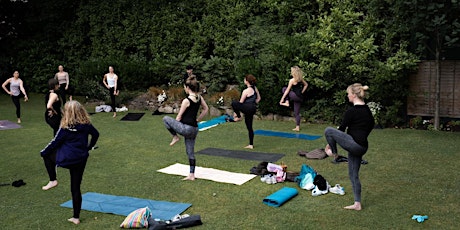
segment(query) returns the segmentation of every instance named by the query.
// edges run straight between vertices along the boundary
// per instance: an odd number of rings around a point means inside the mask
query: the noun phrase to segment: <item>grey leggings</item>
[[[295,92],[291,90],[286,97],[285,100],[292,101],[294,105],[293,104],[294,110],[294,114],[297,126],[300,126],[301,117],[300,115],[300,111],[301,105],[304,99],[298,96],[297,96]],[[283,87],[282,90],[283,95],[288,87]]]
[[[325,130],[325,137],[330,147],[331,147],[332,153],[337,154],[337,143],[344,149],[348,152],[348,161],[349,177],[351,181],[354,197],[355,202],[361,202],[361,185],[359,177],[359,172],[363,155],[367,152],[367,148],[360,145],[355,142],[351,136],[346,133],[331,127],[327,127]]]
[[[194,127],[183,123],[172,118],[166,115],[163,119],[165,126],[170,133],[174,136],[178,134],[184,136],[186,152],[189,160],[190,168],[190,173],[194,173],[196,164],[196,162],[194,154],[194,148],[195,142],[198,132],[198,127]]]

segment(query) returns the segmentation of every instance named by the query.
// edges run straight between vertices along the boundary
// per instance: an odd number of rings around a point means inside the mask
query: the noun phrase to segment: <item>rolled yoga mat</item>
[[[283,188],[272,194],[263,199],[263,203],[268,205],[269,206],[274,207],[278,207],[280,206],[298,194],[298,191],[294,188],[287,187],[283,187]]]

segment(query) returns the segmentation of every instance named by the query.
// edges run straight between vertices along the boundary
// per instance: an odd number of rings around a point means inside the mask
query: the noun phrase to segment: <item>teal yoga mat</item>
[[[322,136],[304,134],[298,133],[291,133],[274,131],[266,130],[255,130],[254,133],[255,135],[270,136],[277,137],[290,138],[294,138],[308,140],[315,140],[320,138]]]
[[[283,187],[283,188],[272,194],[263,199],[263,203],[268,205],[269,206],[274,207],[278,207],[280,206],[289,200],[294,197],[298,194],[298,191],[294,188],[287,187]]]
[[[233,117],[229,115],[225,114],[225,115],[220,116],[207,121],[200,122],[198,125],[199,131],[203,131],[216,126],[223,123],[231,121],[233,121]]]
[[[106,213],[109,213],[118,215],[127,216],[134,210],[145,207],[149,207],[152,212],[152,217],[163,220],[171,220],[176,215],[181,213],[191,206],[191,204],[162,201],[143,199],[125,196],[118,196],[89,192],[82,195],[83,200],[82,205],[83,210]],[[70,200],[60,205],[62,207],[72,208],[72,200]]]

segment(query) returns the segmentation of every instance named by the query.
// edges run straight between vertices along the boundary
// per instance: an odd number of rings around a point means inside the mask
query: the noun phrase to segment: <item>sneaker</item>
[[[334,187],[330,188],[329,187],[329,192],[340,195],[344,195],[345,193],[344,188],[339,185],[341,184],[336,184]]]
[[[262,176],[260,180],[262,181],[260,182],[266,182],[269,177],[269,176],[270,175],[266,174]]]
[[[266,180],[266,183],[269,184],[276,184],[277,182],[276,183],[276,178],[274,176],[270,175],[269,176]]]

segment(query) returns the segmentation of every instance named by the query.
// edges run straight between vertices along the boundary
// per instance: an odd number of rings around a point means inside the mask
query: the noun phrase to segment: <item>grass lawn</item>
[[[255,151],[287,154],[281,159],[291,171],[299,171],[302,164],[308,164],[324,176],[331,185],[338,183],[345,187],[346,195],[328,194],[313,198],[310,191],[301,190],[295,183],[290,182],[268,185],[256,178],[240,186],[203,180],[181,181],[182,177],[159,173],[155,170],[177,163],[188,164],[183,141],[172,147],[168,145],[171,139],[161,120],[163,116],[153,116],[147,111],[143,118],[136,122],[120,122],[123,112],[114,120],[111,113],[99,113],[92,116],[93,125],[100,131],[99,148],[91,152],[82,183],[82,193],[91,192],[193,204],[185,213],[200,214],[204,224],[193,229],[420,229],[457,229],[460,221],[460,182],[459,177],[460,133],[432,131],[391,129],[374,130],[370,137],[370,148],[364,158],[370,163],[362,166],[360,172],[363,191],[363,210],[359,212],[341,208],[354,202],[346,164],[333,165],[329,160],[310,160],[297,156],[298,149],[309,150],[326,146],[324,137],[314,141],[259,136],[255,137]],[[71,199],[70,191],[69,174],[66,169],[58,168],[59,187],[44,192],[40,188],[49,181],[39,151],[52,139],[52,130],[44,121],[44,95],[32,94],[28,103],[22,102],[22,129],[0,130],[1,162],[0,183],[10,183],[21,178],[28,184],[18,188],[11,186],[0,186],[0,229],[119,229],[119,224],[124,220],[124,216],[85,211],[81,212],[81,224],[77,227],[65,220],[72,216],[72,209],[62,208],[60,204]],[[248,143],[244,122],[226,123],[199,133],[195,151],[210,147],[239,150]],[[197,155],[197,165],[235,172],[246,173],[259,162],[201,155]],[[270,207],[262,203],[263,198],[285,186],[297,188],[300,194],[279,208]],[[0,97],[0,120],[16,121],[13,102],[3,93]],[[255,120],[254,128],[290,132],[295,123]],[[326,125],[301,124],[302,133],[322,135]],[[415,214],[428,215],[430,219],[420,224],[410,218]]]

